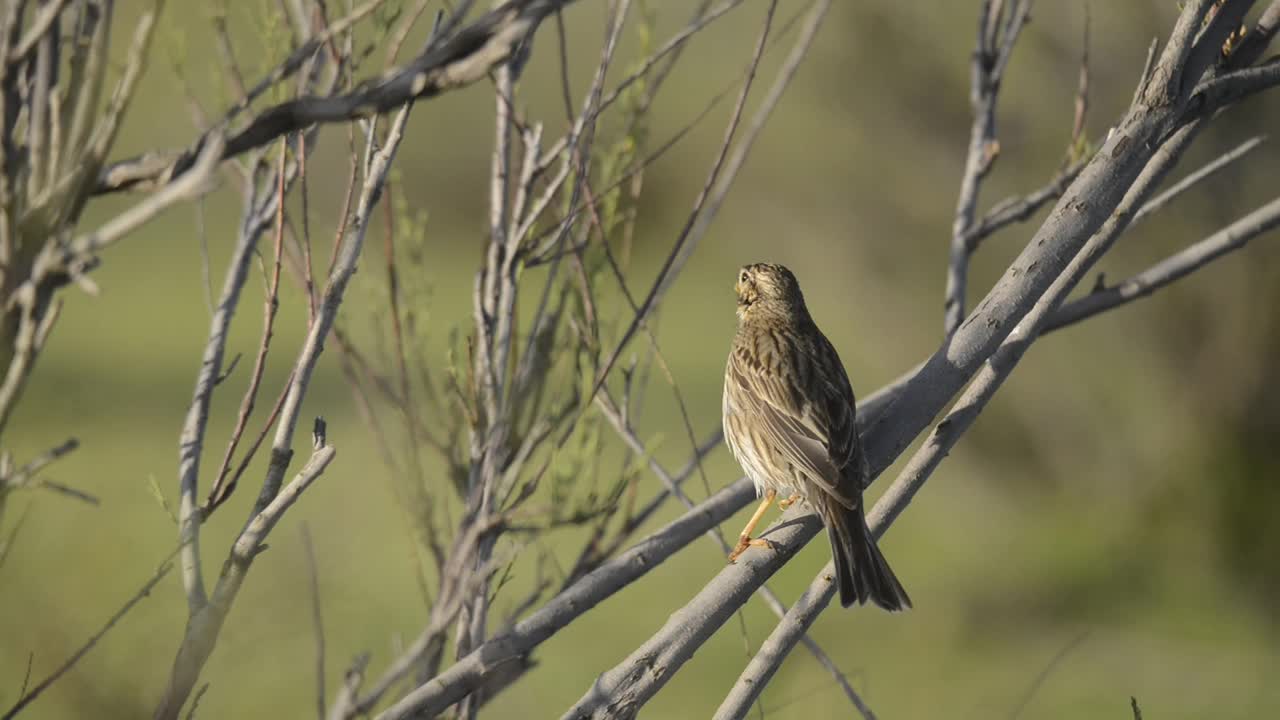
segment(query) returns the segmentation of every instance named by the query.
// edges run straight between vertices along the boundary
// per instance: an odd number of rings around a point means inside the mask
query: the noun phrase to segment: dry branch
[[[1029,18],[1032,0],[1016,0],[1005,15],[1005,3],[985,0],[979,14],[976,46],[970,61],[970,101],[974,118],[971,126],[969,144],[953,224],[945,296],[945,314],[944,325],[947,335],[954,333],[964,317],[968,261],[975,243],[969,239],[974,224],[979,189],[984,178],[990,171],[1000,151],[996,130],[996,105],[1004,73],[1019,35]]]
[[[573,0],[511,0],[462,28],[444,33],[413,61],[367,81],[340,95],[300,97],[265,109],[244,128],[230,135],[218,159],[228,159],[265,145],[282,136],[316,124],[344,122],[386,113],[413,100],[427,99],[474,83],[511,58],[545,17]],[[153,154],[114,163],[102,171],[94,192],[103,193],[154,187],[186,171],[210,139],[206,136],[197,141],[193,149],[171,156]],[[302,64],[296,51],[281,68]]]
[[[151,592],[168,573],[172,568],[171,561],[165,560],[151,578],[110,617],[99,630],[89,637],[83,645],[79,648],[48,676],[29,689],[25,688],[20,697],[4,715],[0,716],[0,720],[9,720],[14,717],[69,671],[112,629],[143,599],[149,596]]]
[[[217,374],[225,330],[244,280],[244,269],[234,264],[228,275],[229,296],[224,321],[216,320],[188,423],[195,443],[183,442],[183,457],[191,469],[183,473],[181,514],[184,555],[184,584],[188,590],[189,620],[163,697],[154,713],[156,718],[175,718],[194,687],[202,667],[213,650],[223,622],[266,535],[303,490],[318,477],[333,458],[334,449],[324,446],[323,431],[316,438],[318,445],[309,462],[285,489],[280,486],[293,452],[292,441],[304,395],[359,258],[371,212],[378,201],[392,161],[402,139],[409,106],[400,110],[382,147],[374,147],[371,125],[365,177],[354,218],[342,243],[317,312],[292,371],[277,426],[266,476],[249,520],[235,542],[211,596],[205,597],[199,562],[198,531],[202,516],[197,505],[195,468],[200,457],[199,438],[207,421],[208,397]],[[241,245],[252,246],[269,220],[249,223],[255,230],[250,241],[243,232]],[[274,209],[273,203],[283,201],[275,187],[267,188],[265,206]],[[274,213],[253,212],[249,216],[274,218]]]

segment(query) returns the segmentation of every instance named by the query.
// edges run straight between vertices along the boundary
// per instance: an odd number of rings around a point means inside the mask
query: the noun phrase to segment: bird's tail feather
[[[842,607],[848,607],[855,603],[864,604],[869,600],[887,611],[900,611],[911,607],[910,598],[879,550],[861,512],[837,506],[832,509],[831,517],[823,517],[832,546],[836,575]]]

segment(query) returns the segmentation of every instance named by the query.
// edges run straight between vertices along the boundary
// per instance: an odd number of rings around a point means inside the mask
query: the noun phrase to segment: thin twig
[[[287,142],[281,142],[278,165],[276,173],[277,187],[272,271],[268,279],[264,301],[263,332],[247,388],[242,399],[236,423],[208,497],[201,511],[205,519],[220,505],[228,499],[235,488],[235,482],[226,482],[234,454],[253,411],[265,366],[273,334],[274,320],[278,310],[279,286],[283,248]]]
[[[1076,178],[1088,162],[1087,157],[1059,171],[1046,185],[1025,195],[1009,197],[997,203],[980,219],[973,223],[965,233],[964,240],[971,254],[978,249],[982,241],[1013,223],[1025,221],[1050,202],[1060,198],[1063,192]]]
[[[1092,292],[1059,308],[1048,320],[1045,331],[1057,330],[1132,301],[1142,298],[1203,267],[1221,256],[1244,247],[1248,242],[1280,225],[1280,197],[1264,205],[1233,223],[1146,270],[1117,285]]]
[[[250,123],[229,138],[218,159],[234,157],[264,145],[281,136],[317,124],[343,122],[388,112],[412,100],[431,98],[488,77],[489,72],[507,60],[545,16],[573,0],[512,0],[463,28],[448,27],[442,31],[442,37],[407,65],[366,81],[347,93],[329,96],[308,96],[285,101],[258,114]],[[102,172],[94,192],[101,193],[136,189],[162,183],[186,169],[207,142],[203,137],[194,148],[174,157],[145,156],[116,163]],[[321,36],[304,44],[259,85],[249,91],[250,99],[301,67],[325,38]],[[347,26],[334,23],[323,35],[328,36]],[[227,113],[226,123],[244,107],[238,104]],[[358,9],[370,11],[383,0],[373,0]]]
[[[652,310],[661,291],[668,286],[668,277],[680,256],[694,226],[724,167],[735,135],[769,35],[777,2],[773,0],[770,4],[750,62],[747,77],[743,84],[716,156],[688,217],[671,250],[666,257],[650,290],[618,342],[602,364],[587,398],[588,402],[605,382],[613,366],[636,332]]]
[[[967,237],[973,225],[981,183],[991,169],[1000,151],[996,130],[996,107],[1004,72],[1017,39],[1029,16],[1031,0],[1018,0],[1011,9],[1003,33],[998,32],[1004,5],[985,0],[979,13],[976,46],[970,61],[970,102],[973,114],[967,154],[953,223],[946,283],[944,328],[947,335],[954,334],[965,315],[968,264],[971,244]]]
[[[506,632],[485,642],[445,671],[411,692],[378,716],[376,720],[387,720],[439,713],[465,696],[506,663],[517,660],[575,619],[660,564],[668,557],[746,505],[754,492],[749,481],[743,479],[725,488],[691,511],[665,526],[583,578]]]
[[[301,526],[300,532],[307,561],[312,612],[312,621],[316,644],[316,660],[315,664],[316,686],[316,704],[318,720],[324,720],[327,694],[325,687],[326,674],[325,669],[325,639],[321,608],[321,596],[319,584],[319,574],[314,545],[308,525],[304,522]]]
[[[14,717],[69,671],[139,602],[150,594],[151,590],[165,577],[172,568],[171,555],[129,600],[107,620],[105,624],[95,633],[61,665],[48,676],[22,695],[15,703],[0,719],[7,720]]]
[[[1131,224],[1137,224],[1153,213],[1163,209],[1174,199],[1197,184],[1210,178],[1266,141],[1267,135],[1258,135],[1249,139],[1188,175],[1145,203],[1134,216]]]
[[[1017,720],[1022,714],[1040,688],[1064,659],[1088,637],[1090,631],[1086,630],[1077,635],[1058,650],[1045,666],[1037,675],[1016,707],[1010,715],[1010,720]]]
[[[40,471],[57,460],[75,450],[79,447],[79,441],[75,438],[68,438],[66,441],[38,455],[16,470],[9,474],[0,476],[0,497],[5,492],[30,485]],[[4,468],[0,468],[1,473]]]
[[[744,130],[727,162],[716,186],[690,232],[689,241],[685,244],[672,272],[668,274],[664,290],[673,283],[680,269],[688,260],[716,217],[756,142],[811,49],[817,33],[822,26],[831,6],[831,0],[815,0],[805,17],[800,33],[776,74],[774,81]]]

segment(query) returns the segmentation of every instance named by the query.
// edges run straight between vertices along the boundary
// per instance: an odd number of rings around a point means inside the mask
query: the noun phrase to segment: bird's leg
[[[794,494],[777,502],[779,509],[785,511],[793,504],[802,499],[802,495]]]
[[[751,534],[777,496],[774,489],[767,489],[763,499],[741,533],[738,543],[727,559],[731,563],[735,562],[737,558],[751,546],[762,547],[772,547],[768,540],[761,539],[752,539]]]

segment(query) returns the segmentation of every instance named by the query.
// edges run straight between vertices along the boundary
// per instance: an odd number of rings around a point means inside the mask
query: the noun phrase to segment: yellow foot
[[[728,563],[734,563],[738,557],[751,547],[758,547],[772,549],[777,549],[776,544],[769,540],[761,538],[751,538],[746,536],[742,536],[733,551],[728,555]]]
[[[777,502],[778,506],[781,510],[785,510],[795,503],[803,499],[800,495],[790,495],[792,496]]]

